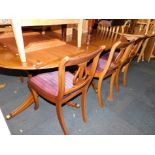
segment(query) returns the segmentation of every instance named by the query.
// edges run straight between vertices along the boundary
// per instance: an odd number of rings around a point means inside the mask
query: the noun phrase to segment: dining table
[[[26,61],[26,59],[24,45],[22,33],[22,27],[27,26],[40,26],[55,25],[72,24],[76,24],[77,26],[78,35],[77,36],[77,43],[79,48],[81,45],[82,28],[82,26],[83,20],[81,19],[13,19],[12,18],[11,23],[13,30],[17,46],[20,58],[23,63],[27,62]]]
[[[23,34],[22,34],[25,47],[27,47],[23,49],[25,50],[26,62],[23,64],[19,55],[19,53],[15,38],[12,34],[9,34],[0,38],[0,67],[3,68],[21,70],[37,70],[50,69],[57,68],[61,59],[67,56],[71,57],[78,56],[80,57],[80,55],[88,53],[98,49],[100,46],[105,45],[107,50],[111,48],[114,43],[119,40],[122,40],[122,36],[118,34],[115,34],[109,38],[107,37],[104,38],[103,36],[101,40],[98,40],[96,34],[93,34],[89,44],[86,43],[86,36],[85,38],[83,34],[81,47],[77,47],[74,40],[74,42],[68,42],[68,43],[57,38],[51,38],[51,35],[47,33],[47,34],[43,35],[37,32],[27,32]],[[25,110],[34,103],[33,97],[31,93],[30,93],[23,103],[22,103],[14,110],[7,115],[6,114],[6,119],[11,119]]]

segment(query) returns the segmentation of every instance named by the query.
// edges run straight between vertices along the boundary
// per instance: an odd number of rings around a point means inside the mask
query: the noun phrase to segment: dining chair
[[[147,35],[147,36],[143,42],[142,45],[141,50],[139,50],[138,54],[136,55],[138,55],[137,59],[137,63],[141,62],[139,61],[144,61],[144,56],[145,50],[151,37]]]
[[[130,42],[131,46],[124,51],[124,53],[121,59],[120,60],[120,65],[116,72],[116,80],[115,78],[116,82],[115,80],[116,84],[116,91],[119,91],[119,78],[120,72],[122,69],[123,75],[123,85],[126,86],[127,80],[127,75],[129,67],[132,61],[137,54],[139,50],[140,50],[143,43],[147,38],[147,36],[143,36],[145,37],[140,37],[137,39]]]
[[[143,45],[142,49],[139,53],[139,55],[137,61],[137,62],[144,61],[144,56],[145,58],[144,54],[147,54],[147,60],[149,61],[151,56],[151,52],[149,51],[153,51],[154,43],[152,44],[150,44],[152,37],[154,37],[155,35],[155,20],[151,20],[149,25],[148,30],[146,35],[149,37],[147,38],[146,39],[143,43]]]
[[[98,82],[97,87],[94,80],[92,80],[92,85],[94,89],[97,94],[99,103],[99,105],[102,109],[104,107],[104,103],[102,97],[102,90],[103,80],[109,77],[111,77],[110,82],[109,91],[109,95],[108,99],[111,100],[112,100],[113,96],[113,87],[116,74],[116,71],[120,64],[120,60],[124,52],[125,51],[121,50],[120,52],[116,52],[118,51],[116,50],[120,48],[123,49],[127,47],[130,43],[126,42],[117,41],[112,47],[110,51],[106,53],[104,51],[103,54],[99,59],[96,71],[93,78],[98,79]],[[89,73],[91,67],[91,63],[87,68],[87,72]]]
[[[149,63],[152,58],[155,58],[155,34],[151,35],[147,35],[148,39],[147,37],[147,42],[146,42],[144,50],[140,50],[142,51],[139,53],[139,56],[137,62],[141,61],[139,60],[143,61],[147,61]]]
[[[43,97],[49,101],[55,104],[58,119],[64,134],[68,134],[69,133],[67,128],[65,124],[63,113],[62,106],[66,104],[73,106],[74,106],[74,103],[70,100],[76,96],[82,93],[82,113],[83,121],[87,123],[86,104],[86,97],[88,88],[95,72],[98,61],[100,54],[105,48],[105,46],[101,46],[103,47],[100,47],[96,50],[92,52],[84,52],[86,53],[79,55],[81,56],[69,57],[67,56],[61,60],[58,66],[58,71],[56,71],[45,73],[40,74],[33,77],[29,79],[28,84],[31,92],[34,98],[35,104],[35,109],[38,109],[39,104],[38,103],[38,95],[42,96]],[[67,70],[68,67],[72,67],[75,66],[79,68],[75,71],[75,75]],[[86,69],[86,67],[90,60],[91,62],[92,60],[92,65],[90,70],[90,74],[87,74]]]

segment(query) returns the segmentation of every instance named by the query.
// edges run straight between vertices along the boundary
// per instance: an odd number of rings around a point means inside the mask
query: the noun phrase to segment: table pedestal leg
[[[75,108],[80,108],[80,105],[71,101],[67,103],[67,105]]]
[[[8,120],[14,117],[19,114],[25,110],[31,105],[33,104],[34,100],[32,94],[30,94],[25,101],[14,110],[7,115],[6,114],[6,119],[8,119]]]

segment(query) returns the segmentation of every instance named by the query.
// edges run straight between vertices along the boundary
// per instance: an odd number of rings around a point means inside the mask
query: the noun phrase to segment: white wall
[[[0,136],[9,135],[10,135],[10,132],[4,118],[2,112],[0,108]]]

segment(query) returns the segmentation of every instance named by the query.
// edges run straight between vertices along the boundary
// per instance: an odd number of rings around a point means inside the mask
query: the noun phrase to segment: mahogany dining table
[[[103,37],[101,41],[96,41],[95,37],[92,37],[92,39],[89,44],[85,44],[86,37],[83,37],[82,46],[80,47],[75,46],[75,42],[67,43],[59,39],[55,38],[51,39],[51,37],[49,34],[43,35],[39,33],[35,32],[31,32],[27,34],[23,34],[24,45],[27,47],[26,52],[26,60],[27,60],[24,64],[21,60],[17,48],[18,50],[15,40],[16,39],[12,36],[8,36],[1,38],[0,36],[0,67],[3,68],[11,69],[24,70],[37,70],[48,69],[57,68],[60,61],[60,60],[66,56],[73,57],[78,55],[80,58],[80,55],[86,53],[91,52],[98,49],[101,45],[106,45],[106,49],[110,49],[114,43],[115,42],[121,39],[122,37],[121,35],[117,34],[116,33],[113,39],[104,38]],[[33,96],[32,98],[31,92],[24,102],[19,105],[16,109],[9,113],[6,117],[6,119],[9,119],[14,117],[25,110],[31,105],[34,103]]]

